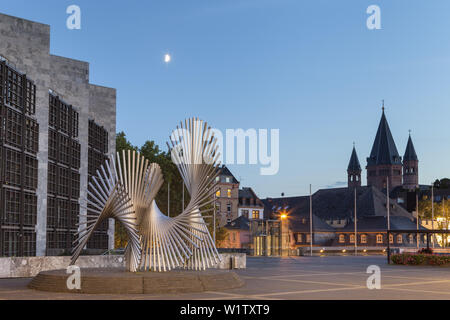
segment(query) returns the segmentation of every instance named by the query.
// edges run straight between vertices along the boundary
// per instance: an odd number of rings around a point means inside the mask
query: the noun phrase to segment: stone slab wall
[[[49,256],[44,257],[26,257],[4,258],[0,258],[0,278],[10,278],[33,277],[42,271],[65,269],[70,263],[70,256],[57,256],[53,257]],[[102,256],[80,256],[77,262],[77,266],[84,268],[116,268],[125,267],[125,261],[123,255],[104,255]],[[222,256],[222,262],[216,267],[219,269],[230,269],[230,262],[232,261],[233,265],[233,269],[242,269],[246,268],[246,255],[243,253],[225,253],[220,255]]]

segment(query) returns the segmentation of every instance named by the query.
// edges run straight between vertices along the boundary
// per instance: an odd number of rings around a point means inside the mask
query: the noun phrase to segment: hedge
[[[402,254],[395,254],[391,255],[391,260],[394,264],[409,265],[433,265],[437,266],[450,265],[450,255],[422,254],[418,254],[404,253]]]

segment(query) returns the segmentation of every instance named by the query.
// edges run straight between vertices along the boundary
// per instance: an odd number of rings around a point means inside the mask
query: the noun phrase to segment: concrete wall
[[[12,258],[0,258],[0,278],[33,277],[42,271],[64,269],[69,266],[71,257],[67,256],[52,257],[48,256],[46,257],[34,257]],[[103,256],[80,256],[77,262],[77,266],[84,268],[125,268],[125,261],[123,255],[105,255]],[[243,253],[221,253],[222,260],[216,267],[219,269],[230,269],[230,264],[232,264],[234,269],[246,269],[246,255]]]
[[[88,130],[88,119],[93,119],[109,131],[109,152],[115,151],[116,109],[116,90],[89,84],[89,63],[53,55],[50,55],[50,26],[6,15],[0,13],[0,55],[3,56],[21,72],[26,73],[36,84],[36,118],[39,124],[38,180],[37,195],[36,256],[42,256],[46,254],[47,198],[48,141],[49,89],[53,90],[67,103],[72,105],[79,113],[79,140],[81,147],[80,190],[81,188],[80,201],[81,213],[85,214],[86,202],[87,192]],[[110,222],[110,247],[113,246],[114,225]]]

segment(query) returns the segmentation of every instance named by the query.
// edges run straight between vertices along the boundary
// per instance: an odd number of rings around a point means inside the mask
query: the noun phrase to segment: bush
[[[419,250],[418,253],[421,254],[433,254],[433,250],[430,248],[423,248]]]
[[[391,260],[394,264],[409,265],[435,265],[439,266],[446,265],[450,265],[450,256],[445,255],[425,254],[416,254],[405,253],[401,254],[394,254],[391,256]]]

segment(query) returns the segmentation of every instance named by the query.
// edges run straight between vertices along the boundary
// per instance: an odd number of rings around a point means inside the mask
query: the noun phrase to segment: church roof
[[[353,149],[349,163],[347,171],[361,171],[361,167],[360,164],[356,151],[355,147],[353,147]]]
[[[386,164],[390,165],[395,164],[401,164],[401,158],[398,152],[393,138],[383,109],[383,111],[374,143],[371,152],[370,157],[366,159],[368,166],[373,165],[377,165]]]
[[[315,231],[327,232],[333,228],[326,223],[327,220],[332,220],[343,219],[352,220],[354,216],[354,195],[355,189],[343,188],[332,188],[328,189],[320,189],[312,195],[313,227]],[[362,228],[371,228],[377,231],[383,224],[387,215],[386,204],[386,195],[377,188],[372,186],[356,187],[357,199],[356,203],[358,220],[366,217],[373,219],[361,220],[364,225]],[[293,230],[300,233],[304,230],[309,230],[309,196],[301,196],[299,197],[275,198],[268,198],[262,201],[266,204],[265,215],[269,216],[281,210],[288,210],[289,220],[293,226]],[[397,217],[392,220],[406,223],[413,220],[412,215],[402,207],[396,203],[395,199],[389,199],[390,207],[390,217]],[[397,230],[401,228],[399,223]]]
[[[407,145],[403,159],[405,161],[418,161],[418,158],[410,135],[407,144]]]

